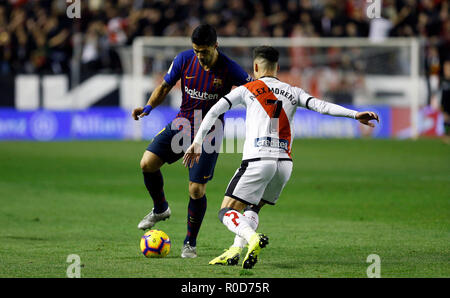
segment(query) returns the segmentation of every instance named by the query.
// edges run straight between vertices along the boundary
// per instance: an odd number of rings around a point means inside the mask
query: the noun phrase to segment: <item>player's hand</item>
[[[368,111],[364,111],[366,112],[358,112],[356,115],[355,119],[356,119],[361,123],[365,125],[367,125],[371,127],[375,127],[375,124],[368,121],[375,120],[379,123],[379,117],[376,113]]]
[[[183,165],[186,167],[192,168],[192,167],[194,164],[199,162],[199,159],[201,154],[202,148],[201,144],[193,143],[186,151],[186,152],[183,158]]]
[[[149,114],[152,109],[150,106],[145,106],[147,107],[139,107],[133,110],[132,115],[132,117],[135,119],[133,120],[138,120],[143,117],[149,115]]]
[[[132,113],[132,118],[133,116],[134,120],[139,120],[139,118],[141,118],[145,116],[146,116],[143,112],[143,107],[139,107],[135,109],[134,109]]]

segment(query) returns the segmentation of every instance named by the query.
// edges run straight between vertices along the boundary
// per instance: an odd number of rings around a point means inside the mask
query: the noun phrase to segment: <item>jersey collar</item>
[[[263,76],[258,79],[267,78],[271,78],[275,79],[279,81],[280,80],[276,77],[272,76]]]

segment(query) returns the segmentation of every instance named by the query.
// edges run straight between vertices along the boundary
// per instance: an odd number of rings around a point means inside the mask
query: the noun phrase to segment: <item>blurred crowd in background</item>
[[[0,0],[0,74],[35,73],[56,74],[69,72],[74,49],[74,36],[81,31],[82,50],[80,55],[82,63],[85,67],[111,73],[120,73],[122,69],[119,57],[115,48],[130,45],[136,36],[190,36],[193,28],[203,21],[216,26],[219,36],[258,37],[262,36],[287,37],[295,36],[316,37],[403,37],[416,36],[426,38],[431,48],[427,63],[434,72],[440,72],[450,40],[449,4],[447,0],[382,0],[382,15],[375,25],[366,15],[367,6],[375,1],[361,0],[232,0],[225,1],[213,0],[81,0],[81,19],[71,19],[66,16],[67,5],[66,0]]]

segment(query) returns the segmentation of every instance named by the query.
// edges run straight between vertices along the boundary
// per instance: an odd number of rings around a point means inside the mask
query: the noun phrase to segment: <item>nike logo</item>
[[[184,78],[188,79],[192,79],[196,77],[197,76],[187,76]]]
[[[211,177],[211,175],[207,176],[204,176],[204,179],[207,179]]]

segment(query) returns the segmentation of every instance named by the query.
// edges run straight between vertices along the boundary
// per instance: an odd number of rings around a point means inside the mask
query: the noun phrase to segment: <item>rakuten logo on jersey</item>
[[[185,88],[185,93],[189,95],[192,99],[207,100],[217,100],[219,99],[219,95],[206,92],[201,92],[195,89],[189,89],[186,85]]]

